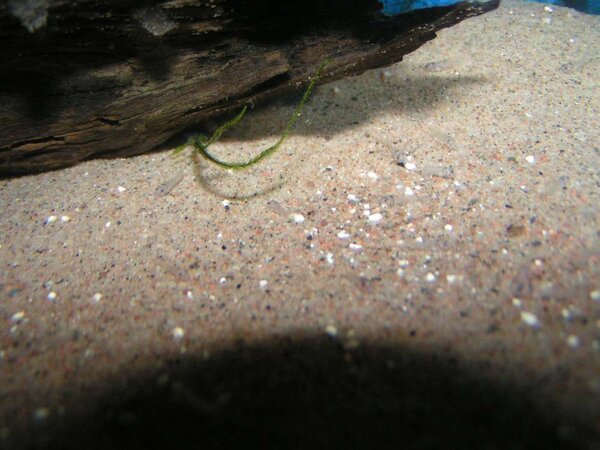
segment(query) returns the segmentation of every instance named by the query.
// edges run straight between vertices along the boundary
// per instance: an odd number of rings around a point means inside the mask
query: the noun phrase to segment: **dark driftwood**
[[[330,59],[321,83],[395,63],[435,36],[435,31],[495,8],[498,2],[470,3],[415,12],[393,18],[379,15],[376,0],[285,0],[178,0],[145,2],[126,0],[29,0],[38,9],[32,12],[17,8],[20,0],[0,0],[0,175],[21,174],[63,167],[92,157],[127,156],[149,151],[183,129],[209,117],[272,94],[301,88],[324,60]]]

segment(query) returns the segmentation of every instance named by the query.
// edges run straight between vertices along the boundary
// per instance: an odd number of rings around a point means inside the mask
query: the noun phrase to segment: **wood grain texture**
[[[48,0],[45,21],[33,22],[17,15],[10,1],[0,5],[0,175],[23,174],[64,167],[92,157],[130,156],[147,152],[186,128],[210,117],[275,94],[303,88],[324,59],[331,60],[320,82],[326,82],[392,64],[434,37],[436,31],[495,8],[498,3],[463,3],[448,7],[417,11],[392,18],[377,13],[377,2],[372,0],[348,2],[338,0],[276,2],[272,0],[179,0],[152,2],[121,0]]]

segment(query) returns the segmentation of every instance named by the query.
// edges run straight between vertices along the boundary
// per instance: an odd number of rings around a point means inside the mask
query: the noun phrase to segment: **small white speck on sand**
[[[517,299],[516,297],[512,299],[512,304],[516,307],[520,308],[522,306],[522,302],[518,297]]]
[[[397,271],[397,275],[401,277],[403,277],[405,274],[405,270],[402,268],[398,268]]]
[[[334,257],[332,253],[327,253],[326,258],[328,264],[333,265],[334,263]]]
[[[402,259],[398,261],[398,265],[401,267],[407,267],[409,265],[409,261],[405,259]]]
[[[50,409],[47,407],[40,407],[35,410],[34,414],[34,418],[39,421],[43,421],[47,419],[50,414]]]
[[[453,230],[453,226],[450,224],[446,224],[444,227],[444,228],[447,232],[451,232]]]
[[[405,168],[410,171],[414,171],[416,168],[416,164],[412,162],[409,162],[405,163]]]
[[[224,208],[226,208],[230,206],[230,204],[229,200],[226,199],[222,201],[222,204]]]
[[[524,159],[530,164],[534,164],[536,161],[535,157],[533,155],[529,155]]]
[[[541,324],[539,320],[536,315],[530,312],[524,311],[521,312],[521,317],[522,321],[526,323],[529,326],[535,329],[540,328]]]
[[[259,287],[264,290],[266,290],[268,286],[268,281],[264,279],[263,279],[259,281]]]
[[[70,221],[70,216],[66,215],[62,215],[64,216],[60,216],[62,217],[60,218],[62,222],[66,222]]]
[[[370,214],[368,217],[368,221],[371,223],[377,223],[379,222],[383,219],[383,215],[380,213],[373,213],[375,214]]]
[[[565,321],[571,321],[573,318],[573,314],[571,310],[567,308],[563,308],[561,311],[561,315]]]
[[[347,197],[348,201],[352,203],[356,203],[360,200],[359,199],[355,194],[348,194]]]
[[[341,239],[348,239],[350,236],[350,234],[344,230],[341,230],[341,231],[337,233],[337,237]]]
[[[221,277],[219,280],[219,284],[223,285],[225,284],[227,280],[226,277]]]
[[[596,302],[600,302],[600,290],[592,290],[589,295],[592,300]]]
[[[328,324],[325,329],[325,333],[330,336],[333,337],[337,336],[338,332],[337,328],[332,324]]]
[[[580,343],[580,340],[578,336],[574,335],[569,335],[567,338],[567,343],[571,348],[575,348],[579,347]]]
[[[17,323],[23,320],[25,316],[25,312],[24,311],[20,311],[18,312],[13,314],[11,318],[11,322],[16,323]]]
[[[92,296],[92,301],[95,303],[99,303],[102,298],[102,294],[98,292],[97,292]]]
[[[426,281],[430,282],[434,282],[436,280],[436,276],[433,273],[429,272],[431,273],[427,273],[426,277]]]
[[[370,171],[367,173],[367,177],[375,181],[376,180],[380,177],[375,173],[376,172]]]
[[[185,333],[184,329],[180,327],[174,327],[172,331],[172,335],[175,340],[180,340],[184,337]]]
[[[106,221],[105,227],[108,228],[111,226],[111,222],[109,220],[107,223]]]
[[[53,301],[56,300],[57,296],[57,293],[53,291],[52,290],[49,294],[48,292],[47,298],[49,301]]]
[[[289,215],[288,220],[288,221],[296,224],[300,224],[304,223],[305,219],[303,215],[298,213],[293,213]]]
[[[414,196],[415,193],[414,192],[410,187],[406,187],[404,190],[404,195],[407,196]]]
[[[57,220],[57,216],[52,215],[46,218],[44,223],[47,224],[55,222]]]
[[[122,186],[118,186],[116,190],[117,190],[118,193],[122,193],[126,191],[126,190],[127,189]]]
[[[455,283],[457,279],[457,276],[453,274],[448,274],[446,277],[447,282],[451,284]]]
[[[191,290],[187,290],[186,295],[186,296],[189,300],[193,300],[194,298],[193,292]]]
[[[362,245],[354,243],[350,243],[349,246],[350,250],[355,251],[353,252],[358,252],[362,251],[363,248]]]

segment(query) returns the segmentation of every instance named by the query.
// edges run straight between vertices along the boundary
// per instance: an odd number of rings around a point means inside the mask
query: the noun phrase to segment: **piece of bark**
[[[462,3],[448,7],[415,11],[395,17],[386,17],[377,12],[378,2],[374,0],[277,1],[273,0],[178,0],[147,2],[127,0],[27,0],[33,10],[17,9],[20,0],[11,0],[0,4],[0,175],[29,173],[64,167],[92,157],[129,156],[149,151],[184,129],[212,116],[277,93],[302,88],[325,59],[329,61],[320,83],[362,73],[369,69],[393,64],[435,36],[435,31],[497,7],[497,0],[484,3]]]

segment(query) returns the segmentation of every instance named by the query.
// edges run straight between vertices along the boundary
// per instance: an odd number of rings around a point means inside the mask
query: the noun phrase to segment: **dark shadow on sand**
[[[458,87],[471,86],[476,89],[478,84],[489,82],[485,78],[469,76],[443,76],[425,73],[422,77],[408,76],[389,82],[382,81],[375,75],[363,80],[349,79],[337,83],[344,94],[334,95],[330,86],[319,86],[307,104],[301,118],[291,130],[290,136],[314,136],[329,140],[336,135],[373,120],[373,116],[391,111],[401,115],[417,111],[425,112],[449,101]],[[303,93],[294,93],[264,100],[247,113],[243,121],[225,133],[218,142],[223,143],[251,141],[268,137],[271,144],[277,141]],[[240,181],[235,191],[220,188],[213,177],[207,176],[205,172],[212,164],[197,154],[190,158],[196,180],[201,188],[219,197],[241,200],[248,200],[266,195],[282,187],[286,179],[266,182],[264,186],[243,188],[247,183],[247,174],[252,168],[235,171],[227,176],[236,178]],[[169,141],[162,149],[172,148],[185,142],[189,136],[199,133],[210,136],[214,130],[238,113],[230,113],[206,122]],[[211,153],[219,154],[219,143],[211,146]],[[274,158],[281,158],[286,143]],[[264,149],[257,147],[248,159]],[[291,167],[303,163],[291,161]],[[258,168],[266,163],[260,162],[253,168]],[[370,138],[377,141],[377,135]]]
[[[261,449],[499,449],[582,449],[592,435],[553,411],[552,415],[535,407],[530,389],[490,380],[477,365],[464,363],[446,354],[420,353],[410,349],[366,344],[350,350],[339,341],[328,337],[302,338],[285,337],[276,341],[250,346],[242,345],[222,351],[208,358],[187,356],[168,362],[162,371],[128,381],[104,391],[93,404],[75,401],[82,408],[68,408],[62,420],[42,429],[32,429],[27,438],[37,441],[28,448],[47,449]]]

